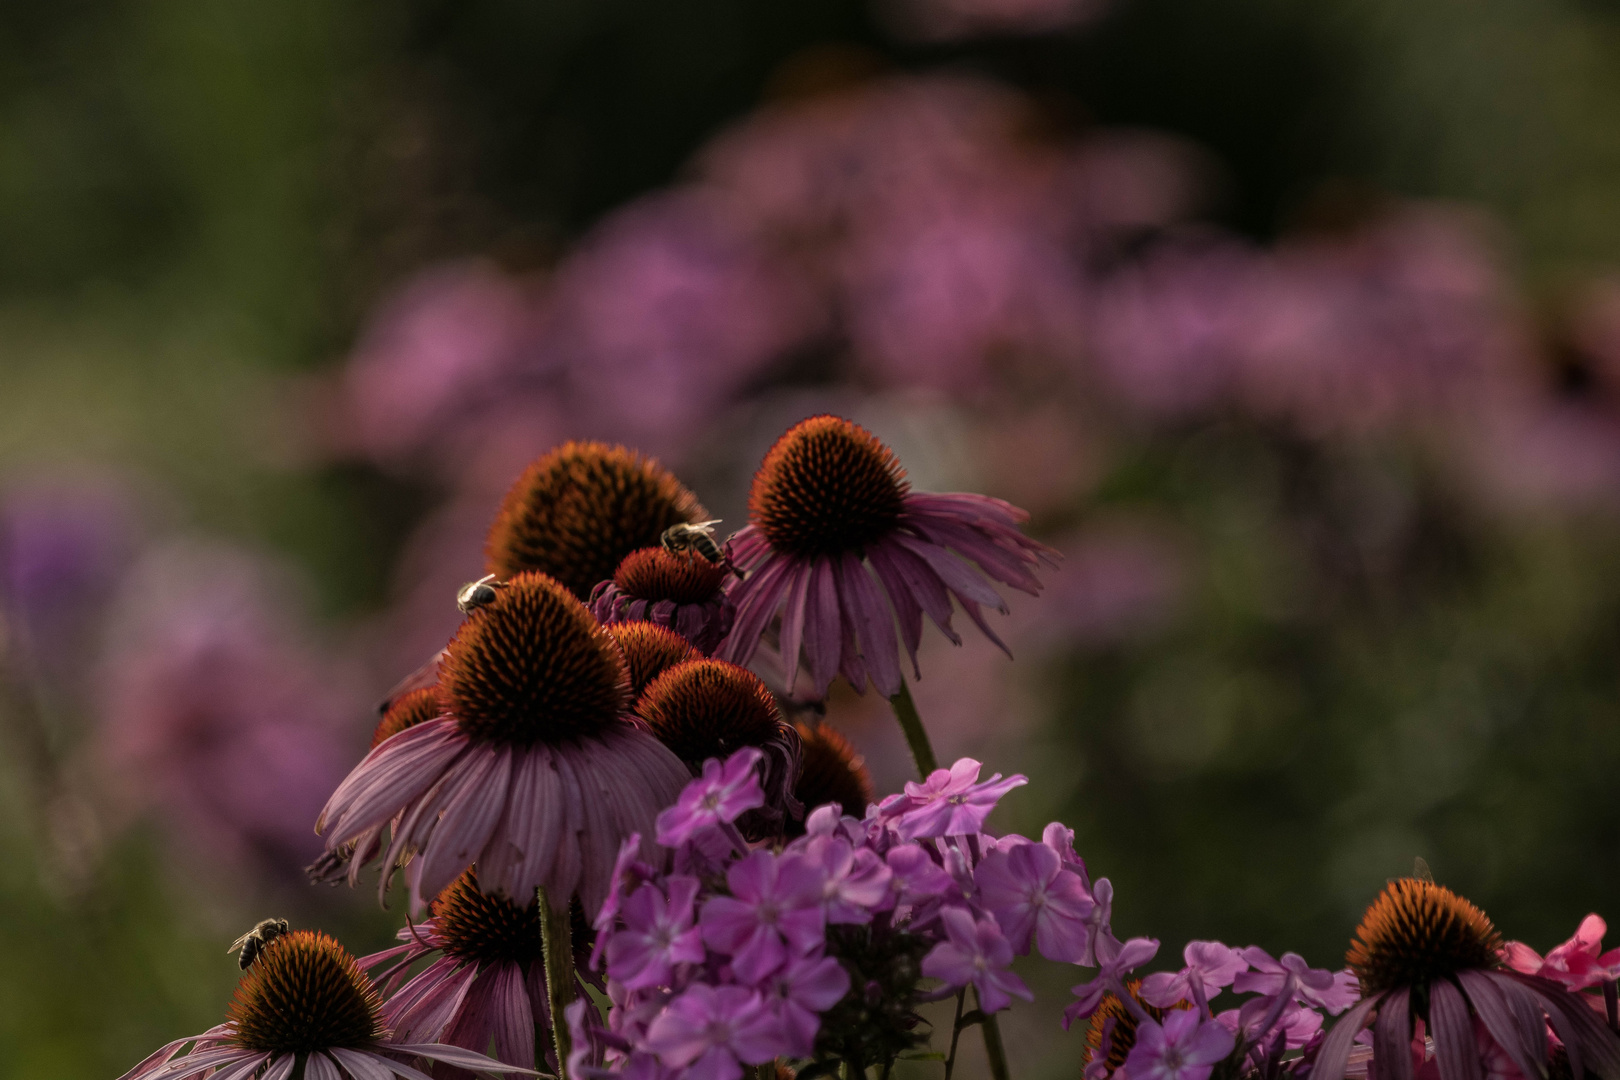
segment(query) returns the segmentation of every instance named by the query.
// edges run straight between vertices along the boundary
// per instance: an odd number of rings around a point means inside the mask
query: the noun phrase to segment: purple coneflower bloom
[[[923,975],[941,979],[953,986],[973,985],[981,1008],[987,1012],[996,1012],[1010,1005],[1011,995],[1032,1001],[1033,994],[1022,980],[1009,970],[1014,952],[992,917],[976,919],[969,911],[950,906],[939,913],[948,939],[939,943],[922,959],[921,970]]]
[[[535,1073],[530,1068],[504,1064],[463,1048],[438,1044],[397,1041],[386,1030],[379,994],[355,961],[334,938],[312,931],[295,931],[271,941],[240,980],[226,1022],[198,1035],[170,1042],[119,1079],[128,1080],[209,1076],[214,1080],[287,1080],[299,1070],[307,1080],[384,1080],[396,1076],[417,1080],[423,1075],[412,1063],[423,1059],[481,1073]]]
[[[644,1044],[658,1055],[666,1066],[688,1067],[687,1080],[738,1080],[742,1073],[740,1063],[757,1064],[774,1059],[780,1051],[782,1039],[778,1023],[756,991],[736,986],[714,987],[697,982],[676,999],[650,1024]]]
[[[1160,1022],[1148,1021],[1139,1025],[1135,1034],[1135,1043],[1126,1059],[1126,1069],[1132,1080],[1207,1080],[1216,1065],[1230,1054],[1236,1041],[1233,1033],[1215,1020],[1203,1021],[1201,1012],[1192,1010],[1173,1010]]]
[[[1608,1080],[1620,1077],[1620,1040],[1585,1003],[1553,981],[1498,967],[1501,938],[1482,910],[1431,881],[1408,878],[1391,881],[1365,915],[1346,959],[1358,978],[1362,997],[1325,1036],[1316,1057],[1312,1080],[1343,1080],[1352,1043],[1375,1009],[1374,1063],[1388,1080],[1411,1080],[1413,1018],[1422,1018],[1433,1033],[1437,1065],[1444,1080],[1474,1080],[1484,1075],[1471,1013],[1526,1078],[1548,1075],[1548,1025],[1563,1043],[1572,1076],[1589,1071]]]
[[[538,900],[531,898],[527,906],[481,892],[476,875],[468,870],[432,902],[430,919],[398,931],[403,945],[360,959],[360,966],[370,972],[387,963],[393,979],[379,975],[388,993],[381,1016],[397,1040],[439,1042],[482,1052],[493,1041],[497,1060],[526,1067],[535,1061],[535,1027],[549,1028],[549,1004],[544,980]],[[394,985],[410,965],[436,951],[441,954],[433,963],[395,989]]]
[[[882,816],[892,821],[900,838],[906,840],[981,833],[986,819],[1001,797],[1014,788],[1028,783],[1027,778],[1019,773],[1005,779],[998,773],[982,783],[978,781],[982,765],[972,758],[960,758],[948,769],[935,769],[923,783],[907,782],[903,793],[885,798],[879,808]]]
[[[712,948],[730,955],[732,968],[738,978],[751,983],[767,975],[792,956],[808,954],[823,943],[825,922],[820,878],[815,868],[797,854],[779,855],[763,850],[754,852],[728,867],[726,879],[731,895],[713,897],[704,906],[701,918],[703,941]]]
[[[566,589],[544,574],[522,573],[505,583],[493,602],[471,614],[450,644],[439,677],[444,716],[406,729],[374,749],[332,795],[316,826],[326,831],[331,871],[342,865],[348,843],[368,854],[391,821],[392,837],[383,858],[383,890],[393,870],[415,853],[408,875],[414,909],[476,861],[481,887],[494,895],[526,899],[540,886],[559,904],[577,891],[587,912],[594,913],[604,899],[621,841],[634,833],[650,837],[655,816],[677,798],[690,777],[684,764],[628,714],[628,684],[619,646]]]
[[[950,624],[952,596],[986,635],[1006,650],[984,619],[983,607],[1007,611],[991,580],[1037,595],[1041,586],[1031,569],[1040,560],[1055,565],[1055,552],[1023,536],[1017,527],[1028,516],[1005,502],[976,494],[924,494],[911,491],[891,450],[865,429],[837,417],[822,415],[799,422],[778,440],[755,475],[750,495],[750,523],[728,543],[734,563],[748,575],[729,589],[737,608],[736,625],[716,655],[740,664],[748,663],[775,614],[781,612],[780,641],[788,688],[792,689],[802,656],[816,693],[823,694],[839,672],[861,693],[869,678],[881,693],[891,697],[903,688],[895,619],[915,673],[924,612],[955,643],[961,640]]]
[[[694,552],[670,552],[660,547],[639,549],[624,557],[611,578],[596,585],[588,601],[598,620],[604,624],[626,621],[648,621],[672,629],[705,655],[712,654],[731,628],[735,615],[734,603],[724,590],[731,569]]]

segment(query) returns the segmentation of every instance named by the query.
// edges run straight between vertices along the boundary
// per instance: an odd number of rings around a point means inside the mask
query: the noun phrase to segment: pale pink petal
[[[535,1021],[534,1012],[524,986],[524,977],[521,968],[516,963],[502,963],[495,966],[496,988],[492,996],[494,1015],[494,1047],[496,1057],[504,1063],[527,1066],[535,1061]]]
[[[444,811],[422,853],[419,887],[424,895],[435,896],[473,863],[489,841],[503,812],[510,779],[513,752],[508,748],[479,747],[474,752],[456,790],[447,799]]]
[[[317,832],[323,831],[329,821],[332,826],[329,849],[369,828],[387,821],[404,805],[423,794],[467,745],[467,738],[457,730],[454,721],[446,719],[426,722],[407,729],[373,750],[350,773],[330,797],[317,822]]]
[[[786,601],[783,609],[779,641],[784,673],[783,686],[791,693],[797,675],[805,621],[807,594],[811,579],[811,567],[807,565],[795,565],[786,589]]]
[[[818,557],[810,569],[811,579],[808,591],[805,620],[805,647],[807,664],[816,693],[823,695],[837,672],[842,651],[842,631],[836,584],[830,560]]]
[[[884,596],[857,556],[846,553],[840,565],[840,583],[845,595],[854,597],[852,615],[858,629],[863,657],[869,667],[873,684],[884,697],[891,697],[899,692],[901,684],[897,639],[894,627],[894,617]]]
[[[393,1070],[371,1055],[345,1048],[334,1048],[330,1051],[333,1056],[355,1080],[392,1080],[395,1074]]]
[[[337,1066],[324,1053],[312,1052],[306,1056],[304,1072],[305,1080],[343,1080]]]

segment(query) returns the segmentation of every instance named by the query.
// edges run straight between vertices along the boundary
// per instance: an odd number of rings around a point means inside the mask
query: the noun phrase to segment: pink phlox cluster
[[[1217,1021],[1205,1019],[1199,1011],[1175,1010],[1166,1015],[1162,1023],[1149,1021],[1138,1026],[1134,1045],[1126,1059],[1125,1068],[1133,1080],[1208,1080],[1215,1066],[1229,1055],[1235,1043],[1235,1036]]]
[[[1215,941],[1193,941],[1183,949],[1187,966],[1177,973],[1155,973],[1144,978],[1140,993],[1142,1000],[1155,1007],[1168,1008],[1190,998],[1200,1009],[1251,966],[1241,951]]]
[[[855,988],[859,962],[843,952],[851,932],[874,948],[890,942],[918,960],[909,1001],[935,1000],[973,988],[980,1008],[993,1013],[1033,993],[1010,968],[1015,954],[1036,948],[1048,958],[1067,961],[1103,951],[1110,891],[1103,880],[1093,888],[1068,830],[1054,823],[1038,842],[1019,836],[991,837],[980,830],[1000,795],[1024,782],[1023,776],[979,782],[979,763],[964,759],[856,820],[830,805],[811,810],[803,836],[779,848],[745,844],[731,822],[759,802],[757,750],[709,761],[657,824],[662,857],[648,862],[633,842],[622,849],[608,897],[594,920],[597,939],[592,966],[604,976],[610,1007],[605,1018],[595,1009],[576,1006],[567,1015],[575,1039],[569,1072],[585,1080],[624,1075],[642,1080],[736,1080],[746,1066],[835,1053],[843,1032],[822,1033],[826,1018]],[[878,992],[869,975],[860,974],[861,993]]]
[[[1620,978],[1620,948],[1602,953],[1602,939],[1607,930],[1605,921],[1595,913],[1584,917],[1572,938],[1552,949],[1543,957],[1521,942],[1509,942],[1501,949],[1501,958],[1511,969],[1559,982],[1572,991],[1579,991]]]
[[[1124,989],[1123,976],[1153,958],[1157,953],[1160,944],[1156,939],[1133,938],[1121,943],[1110,933],[1105,932],[1094,945],[1099,969],[1096,977],[1071,989],[1077,998],[1064,1012],[1064,1025],[1066,1029],[1077,1019],[1088,1019],[1101,1004],[1105,995],[1112,992],[1124,1002],[1132,999]]]

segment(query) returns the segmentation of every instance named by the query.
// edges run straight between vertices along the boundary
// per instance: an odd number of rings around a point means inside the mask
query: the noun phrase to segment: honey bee
[[[239,967],[243,970],[248,969],[261,953],[278,937],[288,932],[289,928],[288,919],[270,918],[259,922],[248,932],[236,940],[226,952],[231,953],[239,953]]]
[[[496,590],[505,587],[504,583],[496,581],[494,574],[489,574],[475,581],[463,585],[457,593],[457,605],[462,614],[467,615],[493,602],[497,595]]]
[[[664,548],[673,553],[695,551],[711,562],[718,563],[724,561],[723,553],[713,537],[713,526],[720,523],[720,518],[696,523],[679,523],[670,527],[663,532],[661,541]]]

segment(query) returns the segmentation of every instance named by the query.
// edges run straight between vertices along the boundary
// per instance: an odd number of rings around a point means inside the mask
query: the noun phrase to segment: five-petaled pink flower
[[[804,957],[791,960],[761,983],[767,1009],[778,1019],[786,1046],[785,1055],[807,1059],[813,1054],[815,1037],[821,1025],[820,1016],[845,996],[850,986],[849,974],[837,960],[831,957]]]
[[[1185,968],[1175,973],[1163,972],[1150,975],[1144,979],[1140,994],[1143,1001],[1158,1008],[1169,1008],[1189,998],[1202,1009],[1223,988],[1231,985],[1240,974],[1248,971],[1249,962],[1241,951],[1215,941],[1192,941],[1184,947]]]
[[[989,852],[975,870],[975,882],[980,903],[994,914],[1017,953],[1027,954],[1033,938],[1042,956],[1050,960],[1079,964],[1088,953],[1092,929],[1088,921],[1095,905],[1080,876],[1062,866],[1059,854],[1042,843],[1023,842]]]
[[[682,963],[701,963],[705,956],[699,931],[694,924],[694,900],[701,886],[696,878],[673,874],[666,881],[668,896],[653,883],[644,884],[622,904],[623,926],[614,930],[607,948],[607,972],[631,990],[668,984],[674,965]]]
[[[1158,952],[1159,942],[1155,939],[1133,938],[1123,943],[1117,942],[1109,933],[1102,933],[1097,938],[1095,949],[1100,964],[1097,977],[1071,988],[1077,999],[1064,1012],[1064,1026],[1066,1030],[1077,1019],[1091,1017],[1107,992],[1122,994],[1121,976],[1151,959]]]
[[[982,765],[972,758],[960,758],[948,769],[936,769],[923,783],[907,782],[903,793],[885,798],[879,808],[884,818],[892,821],[900,837],[905,840],[974,834],[981,831],[985,821],[1002,796],[1012,789],[1027,783],[1027,778],[1019,774],[1003,779],[999,772],[983,783],[978,781]]]
[[[739,1080],[742,1074],[741,1064],[759,1064],[771,1060],[784,1051],[780,1027],[757,992],[738,986],[711,986],[697,982],[673,1001],[650,1024],[643,1044],[658,1056],[666,1066],[681,1068],[690,1066],[686,1080]]]
[[[1232,1051],[1235,1041],[1233,1033],[1216,1020],[1205,1021],[1198,1010],[1171,1010],[1160,1024],[1150,1021],[1138,1025],[1134,1044],[1126,1060],[1125,1069],[1132,1080],[1208,1080],[1215,1066]]]
[[[726,881],[732,895],[712,897],[704,906],[700,919],[704,943],[731,956],[734,974],[744,982],[756,982],[792,957],[808,954],[822,944],[824,936],[824,916],[821,880],[817,871],[797,854],[779,856],[761,849],[736,862],[727,870]]]
[[[992,1014],[1009,1006],[1012,995],[1031,1001],[1034,995],[1023,981],[1009,970],[1014,954],[993,917],[977,919],[962,908],[950,907],[941,911],[941,919],[948,939],[938,944],[924,957],[921,967],[923,975],[941,979],[952,986],[963,987],[971,983],[975,988],[981,1009]]]
[[[1544,958],[1521,942],[1508,942],[1501,951],[1502,959],[1511,969],[1559,982],[1573,992],[1620,978],[1620,948],[1602,954],[1602,939],[1607,930],[1605,921],[1594,913],[1584,918],[1572,938],[1549,951]]]
[[[730,823],[746,811],[764,805],[764,796],[755,767],[763,758],[761,751],[747,746],[732,754],[723,764],[715,758],[706,761],[697,782],[687,784],[681,791],[675,804],[660,812],[656,820],[657,842],[666,847],[677,847],[705,828]]]

